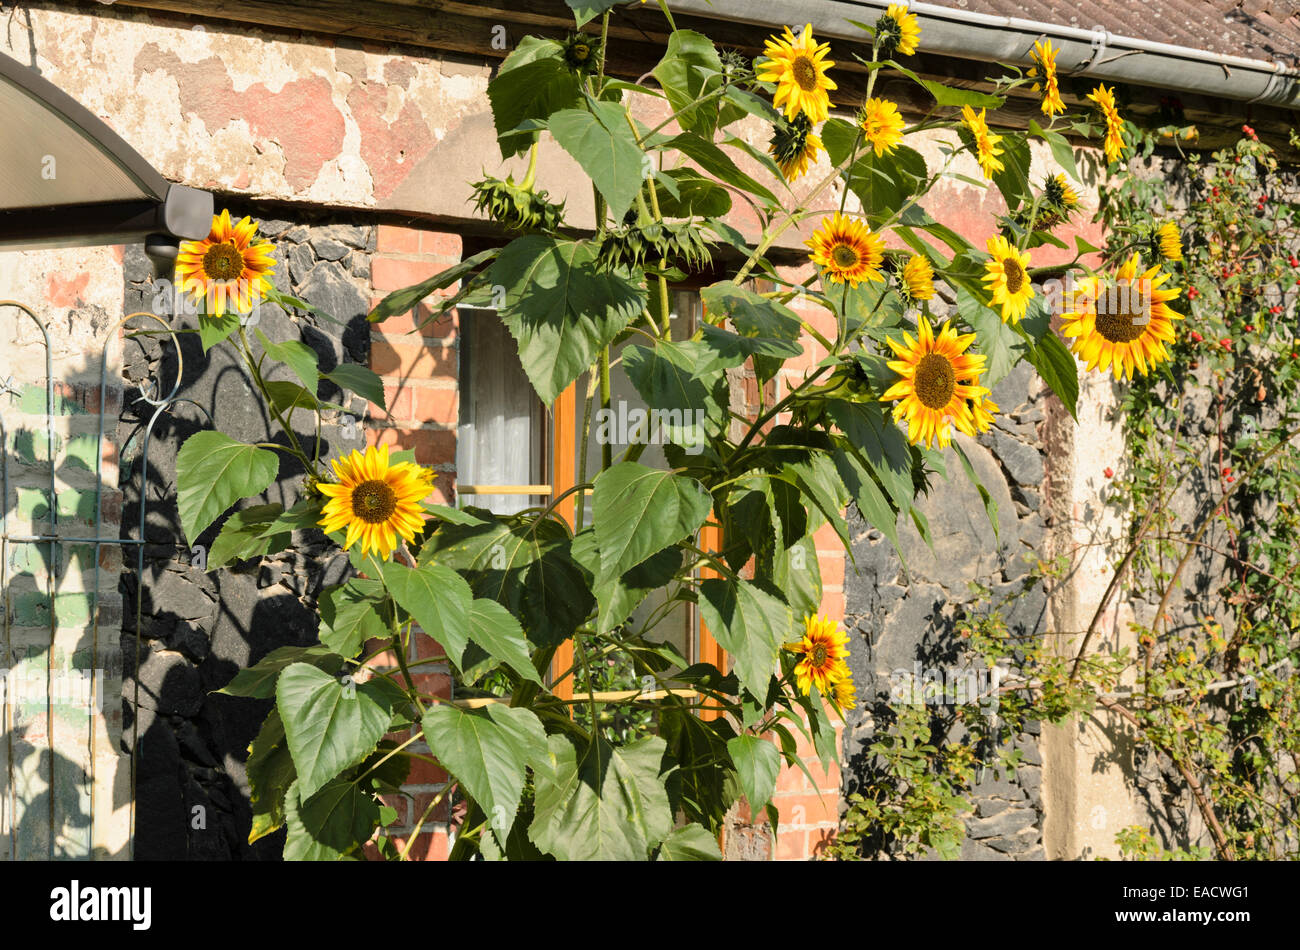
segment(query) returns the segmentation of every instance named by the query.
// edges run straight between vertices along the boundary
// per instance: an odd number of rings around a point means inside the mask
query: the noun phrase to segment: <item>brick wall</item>
[[[422,305],[372,326],[369,366],[383,378],[387,408],[370,404],[367,436],[369,443],[413,450],[416,462],[434,469],[437,477],[431,502],[454,504],[458,382],[457,317],[454,311],[428,324],[429,307]],[[436,230],[380,225],[371,265],[372,308],[389,292],[415,284],[461,261],[461,236]],[[404,796],[387,801],[399,814],[393,837],[399,848],[405,847],[417,824],[427,814],[409,854],[418,860],[442,860],[448,853],[448,814],[446,797],[430,812],[429,805],[446,788],[447,774],[433,762],[413,758]],[[444,698],[451,695],[451,673],[438,644],[422,633],[414,636],[408,661],[420,692]],[[408,748],[420,756],[430,755],[422,738]]]

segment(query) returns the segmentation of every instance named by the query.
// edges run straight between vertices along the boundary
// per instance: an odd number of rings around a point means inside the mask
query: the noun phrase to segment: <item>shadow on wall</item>
[[[318,532],[294,532],[292,549],[277,557],[248,560],[208,574],[204,560],[226,517],[192,540],[184,538],[176,508],[176,452],[193,433],[213,427],[241,441],[287,443],[257,399],[228,345],[204,353],[196,333],[179,336],[184,375],[179,402],[155,423],[148,445],[148,478],[141,487],[143,435],[153,409],[139,398],[149,378],[161,378],[168,387],[177,376],[177,354],[171,345],[149,336],[129,341],[123,358],[127,389],[119,432],[122,453],[123,537],[139,537],[141,504],[145,504],[143,571],[133,557],[125,564],[120,587],[127,607],[122,624],[124,748],[138,731],[135,855],[142,859],[279,859],[284,832],[248,844],[251,815],[245,764],[248,747],[272,706],[270,702],[214,694],[238,673],[280,646],[304,646],[317,642],[316,598],[326,586],[343,582],[350,573],[349,561]],[[318,325],[270,304],[259,308],[257,328],[273,341],[300,340],[316,350],[322,370],[349,359],[365,363],[368,358],[367,296],[346,278],[360,267],[351,256],[363,257],[373,229],[341,226],[308,229],[267,221],[266,232],[280,237],[276,286],[342,319],[341,325]],[[317,446],[313,414],[298,412],[291,421],[301,445],[324,459],[365,445],[361,425],[324,424]],[[127,311],[152,309],[155,288],[144,253],[131,248],[126,255]],[[305,473],[300,463],[283,454],[278,478],[263,495],[246,504],[296,503]],[[343,394],[326,381],[317,394],[341,402]],[[353,420],[365,418],[364,400],[353,402]],[[195,316],[182,314],[176,322],[183,327],[195,327]],[[270,378],[290,378],[283,368]]]
[[[3,626],[0,661],[3,716],[0,720],[0,810],[7,833],[0,840],[0,855],[17,859],[84,858],[91,856],[93,823],[109,819],[92,808],[92,757],[96,748],[103,754],[103,734],[115,734],[116,700],[99,707],[106,692],[116,697],[116,638],[104,632],[116,628],[121,609],[111,582],[103,581],[116,568],[116,546],[82,542],[30,542],[10,539],[4,547]],[[0,500],[7,535],[21,537],[51,534],[53,510],[62,536],[112,538],[118,503],[113,485],[105,483],[101,497],[96,497],[102,350],[68,359],[61,349],[52,355],[52,402],[47,384],[46,345],[36,322],[18,307],[0,309],[0,326],[5,327],[6,387],[0,394],[0,421],[6,490]],[[68,338],[108,339],[114,324],[102,307],[85,306],[41,318],[56,343],[66,320]],[[116,409],[113,385],[106,396],[110,413]],[[123,805],[100,797],[100,807]]]

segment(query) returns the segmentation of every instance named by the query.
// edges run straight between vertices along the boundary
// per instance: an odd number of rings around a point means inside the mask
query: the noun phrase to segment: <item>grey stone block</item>
[[[982,839],[1014,835],[1022,830],[1035,824],[1038,819],[1036,811],[1026,808],[1010,808],[987,818],[979,818],[968,821],[966,826],[968,835],[973,838]]]

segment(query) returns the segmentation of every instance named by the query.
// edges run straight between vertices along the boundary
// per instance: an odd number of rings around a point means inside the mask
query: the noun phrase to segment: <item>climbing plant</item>
[[[1293,859],[1300,851],[1296,766],[1300,743],[1295,676],[1300,624],[1300,471],[1300,343],[1297,339],[1296,302],[1300,279],[1300,219],[1296,178],[1248,125],[1237,143],[1207,155],[1192,153],[1169,176],[1158,159],[1148,174],[1126,178],[1107,193],[1104,211],[1112,233],[1112,255],[1140,245],[1171,259],[1187,289],[1188,327],[1166,371],[1140,379],[1123,394],[1127,457],[1117,466],[1111,502],[1130,518],[1129,538],[1116,572],[1128,596],[1155,606],[1138,627],[1137,688],[1132,696],[1111,698],[1107,704],[1133,726],[1145,749],[1167,768],[1188,799],[1174,837],[1140,825],[1120,833],[1125,853],[1152,856],[1210,853],[1221,859]],[[1156,144],[1192,140],[1187,128],[1159,128],[1141,141],[1141,155],[1154,155]],[[1207,830],[1201,842],[1190,831],[1198,823]]]

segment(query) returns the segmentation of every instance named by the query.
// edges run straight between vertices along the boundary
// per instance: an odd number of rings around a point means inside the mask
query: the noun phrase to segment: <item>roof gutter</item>
[[[922,31],[920,46],[922,51],[975,60],[1028,64],[1035,41],[1049,37],[1060,49],[1058,64],[1062,74],[1092,76],[1099,80],[1122,82],[1300,110],[1300,72],[1275,62],[1267,62],[1113,34],[1099,26],[1090,30],[1038,21],[978,13],[916,1],[907,5],[918,17]],[[873,23],[888,5],[887,0],[783,0],[779,7],[782,17],[794,24],[812,23],[823,36],[861,41],[864,35],[849,20]],[[672,9],[704,17],[771,25],[760,11],[770,6],[749,0],[672,0]]]

